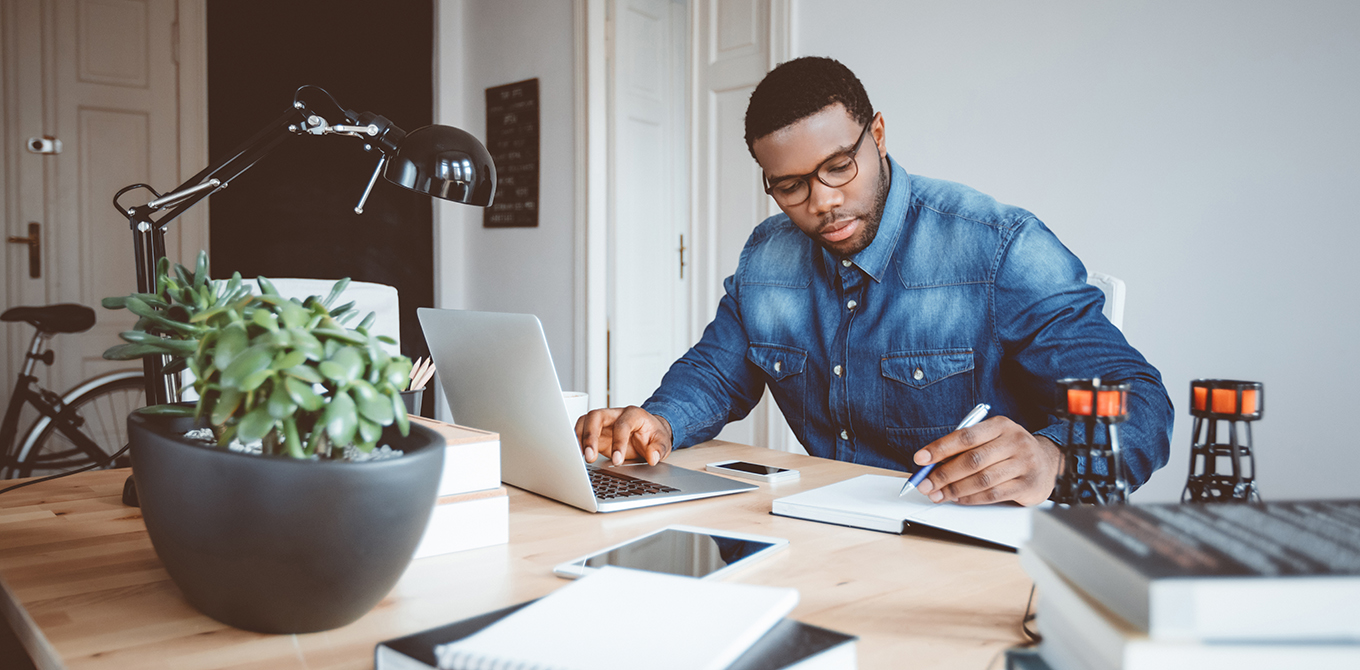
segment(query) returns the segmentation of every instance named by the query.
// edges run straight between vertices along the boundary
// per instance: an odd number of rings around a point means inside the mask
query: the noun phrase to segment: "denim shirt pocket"
[[[747,359],[764,373],[767,385],[792,429],[801,441],[804,433],[805,402],[807,381],[804,372],[808,354],[806,350],[775,344],[751,343],[748,347]]]
[[[970,349],[941,349],[890,352],[881,357],[885,426],[890,429],[915,429],[947,427],[962,418],[975,404],[974,365],[974,352]]]

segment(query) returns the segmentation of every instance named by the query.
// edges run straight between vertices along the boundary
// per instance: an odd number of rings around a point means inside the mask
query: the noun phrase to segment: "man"
[[[644,458],[653,465],[674,449],[713,438],[726,423],[746,416],[767,385],[800,442],[813,455],[908,471],[938,463],[918,489],[933,500],[978,504],[1012,500],[1030,506],[1049,498],[1062,465],[1063,424],[1054,416],[1054,381],[1064,377],[1131,383],[1129,421],[1120,427],[1129,485],[1137,487],[1167,461],[1173,410],[1158,373],[1101,314],[1103,295],[1087,283],[1083,266],[1035,216],[961,185],[909,175],[887,154],[883,116],[874,113],[863,86],[845,66],[828,58],[802,58],[782,64],[769,73],[752,93],[746,117],[746,140],[781,211],[755,228],[741,255],[737,271],[724,282],[726,294],[700,341],[669,369],[656,393],[641,406],[592,411],[575,426],[586,460]],[[992,416],[974,427],[952,433],[953,426],[979,401],[992,404]]]

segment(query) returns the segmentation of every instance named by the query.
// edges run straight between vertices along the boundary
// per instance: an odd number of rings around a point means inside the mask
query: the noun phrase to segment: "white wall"
[[[567,0],[441,0],[437,6],[438,21],[436,83],[438,99],[437,122],[460,127],[485,140],[485,88],[537,77],[539,81],[541,131],[539,223],[538,228],[483,229],[481,209],[448,203],[439,204],[436,242],[437,302],[440,307],[536,314],[542,322],[561,382],[571,388],[575,378],[573,354],[574,208],[574,81],[573,4]]]
[[[1126,335],[1162,372],[1177,412],[1170,462],[1135,498],[1144,502],[1176,499],[1187,476],[1191,420],[1186,407],[1189,380],[1204,377],[1263,381],[1267,406],[1254,434],[1264,499],[1355,496],[1360,450],[1350,428],[1357,409],[1349,389],[1360,380],[1360,356],[1355,345],[1360,311],[1348,268],[1360,240],[1353,198],[1360,181],[1360,4],[1349,0],[1290,2],[1261,0],[1090,2],[796,0],[796,53],[836,57],[857,73],[886,120],[889,151],[910,172],[959,181],[1032,211],[1093,269],[1123,278],[1129,284]]]

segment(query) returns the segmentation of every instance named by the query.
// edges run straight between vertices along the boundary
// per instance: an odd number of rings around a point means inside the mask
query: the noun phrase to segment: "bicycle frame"
[[[15,446],[20,415],[25,404],[33,406],[41,415],[27,434],[26,443],[34,438],[50,423],[55,421],[59,431],[93,461],[102,463],[108,460],[108,456],[100,446],[83,433],[67,411],[65,400],[76,396],[87,389],[117,376],[135,376],[137,371],[121,371],[104,375],[88,381],[60,396],[41,387],[32,373],[37,361],[43,360],[42,351],[46,342],[54,335],[39,331],[34,337],[25,358],[25,365],[18,377],[0,429],[0,470],[14,468],[28,444]]]

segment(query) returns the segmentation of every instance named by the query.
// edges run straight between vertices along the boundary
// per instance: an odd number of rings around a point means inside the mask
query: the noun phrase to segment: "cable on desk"
[[[1026,646],[1031,646],[1036,645],[1042,642],[1043,636],[1038,632],[1030,628],[1030,623],[1036,619],[1037,613],[1032,611],[1034,601],[1035,587],[1032,583],[1027,603],[1026,609],[1021,621],[1021,631],[1031,641]]]
[[[64,472],[36,479],[2,489],[0,489],[0,495],[16,489],[53,480],[93,469],[101,465],[95,461],[90,464]],[[118,457],[128,451],[130,444],[128,444],[110,457],[110,463],[114,462]]]

